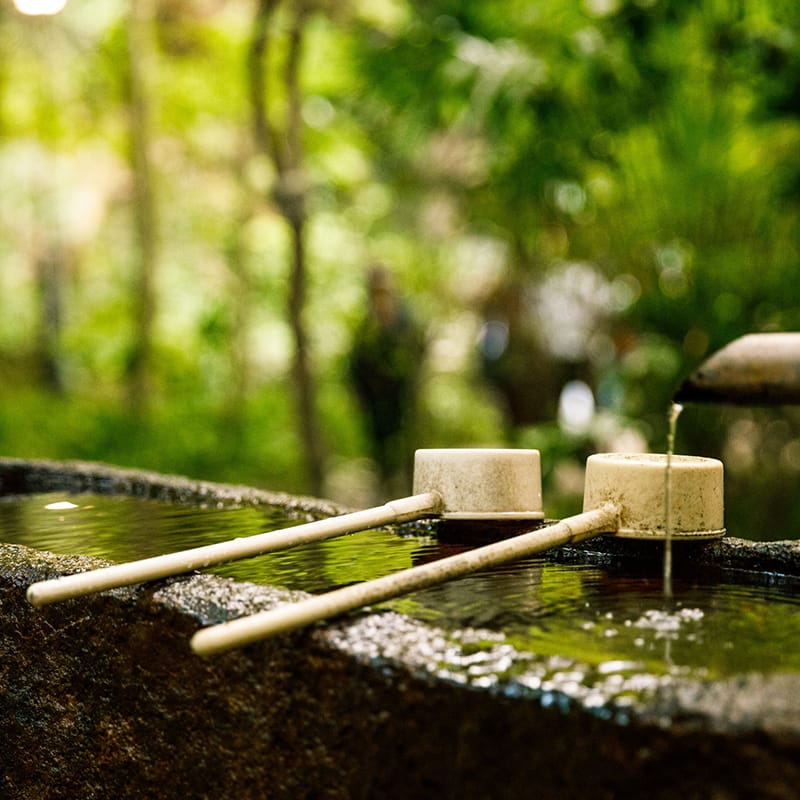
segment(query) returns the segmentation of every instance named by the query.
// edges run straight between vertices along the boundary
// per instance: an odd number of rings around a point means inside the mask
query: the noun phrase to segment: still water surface
[[[655,673],[714,678],[749,672],[800,671],[800,604],[795,585],[755,586],[673,577],[671,597],[664,597],[661,575],[619,574],[595,565],[555,563],[545,555],[526,559],[418,592],[380,605],[445,629],[471,627],[500,632],[520,650],[546,656],[564,655],[595,667],[613,663]],[[200,508],[137,498],[58,493],[0,500],[0,540],[64,554],[82,554],[126,561],[254,534],[296,523],[274,507]],[[434,534],[402,535],[390,530],[372,530],[212,568],[218,574],[315,593],[380,576],[457,552],[463,546],[438,542]]]

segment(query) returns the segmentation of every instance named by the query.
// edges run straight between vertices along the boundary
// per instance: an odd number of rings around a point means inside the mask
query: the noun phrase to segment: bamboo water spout
[[[748,405],[779,405],[800,403],[800,332],[750,334],[735,340],[713,354],[685,380],[676,393],[674,399],[676,403],[697,402]]]

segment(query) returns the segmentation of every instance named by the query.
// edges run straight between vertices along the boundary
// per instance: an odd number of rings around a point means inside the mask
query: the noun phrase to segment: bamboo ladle
[[[163,578],[218,564],[294,547],[388,524],[435,516],[455,520],[510,520],[522,522],[542,520],[540,453],[533,449],[440,449],[418,450],[415,455],[413,496],[391,501],[381,506],[273,531],[38,582],[29,586],[27,592],[28,601],[36,607],[105,590]]]
[[[290,604],[199,630],[191,640],[192,650],[201,655],[214,654],[440,583],[492,566],[606,533],[632,538],[663,540],[670,536],[676,539],[709,539],[723,537],[723,466],[718,460],[688,456],[673,456],[671,462],[671,508],[665,509],[667,456],[657,454],[596,454],[587,460],[583,513],[514,537],[390,575],[346,587]],[[666,529],[667,515],[670,519],[671,532]]]

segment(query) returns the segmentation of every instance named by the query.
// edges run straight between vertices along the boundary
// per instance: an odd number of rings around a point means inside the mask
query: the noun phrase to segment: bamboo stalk
[[[61,577],[32,584],[27,591],[27,597],[32,606],[40,606],[109,589],[158,579],[213,565],[332,538],[349,533],[413,519],[440,512],[442,501],[441,495],[434,491],[391,501],[381,506],[299,525],[284,530],[267,532],[228,541]]]
[[[200,630],[192,637],[191,646],[196,653],[207,656],[330,618],[361,607],[393,598],[483,569],[559,546],[575,543],[616,528],[618,524],[619,509],[615,504],[607,503],[596,509],[579,514],[548,526],[446,558],[376,579],[349,586],[295,603],[237,619]]]

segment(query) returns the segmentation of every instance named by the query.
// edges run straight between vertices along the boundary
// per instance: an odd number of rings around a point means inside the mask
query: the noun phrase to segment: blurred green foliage
[[[346,375],[346,355],[365,300],[364,268],[380,260],[393,270],[428,340],[418,428],[419,446],[522,445],[542,449],[548,514],[573,512],[580,497],[580,467],[590,451],[635,446],[664,450],[669,399],[680,378],[712,351],[746,331],[800,329],[796,282],[800,237],[800,5],[772,0],[717,0],[696,4],[671,0],[431,1],[319,2],[307,19],[302,78],[310,282],[307,321],[332,496],[358,504],[371,493],[364,435]],[[132,231],[125,39],[129,7],[123,0],[71,1],[57,17],[24,17],[6,3],[0,14],[0,452],[11,456],[92,459],[301,492],[307,491],[289,368],[292,343],[285,316],[289,238],[273,198],[275,174],[252,147],[245,63],[255,2],[152,0],[153,59],[148,75],[159,246],[152,405],[145,418],[130,413],[124,384],[132,347],[136,252]],[[678,450],[723,458],[727,467],[728,527],[735,535],[791,536],[800,528],[800,508],[790,491],[800,476],[800,420],[794,409],[748,410],[690,407],[680,417]],[[495,317],[521,342],[513,384],[534,409],[516,420],[481,361],[480,336]],[[571,378],[591,385],[598,406],[590,422],[578,424],[557,416],[559,392]],[[273,68],[281,71],[285,48],[279,16]]]

